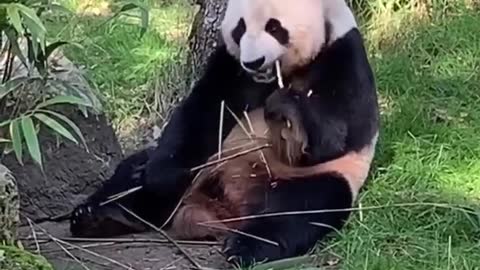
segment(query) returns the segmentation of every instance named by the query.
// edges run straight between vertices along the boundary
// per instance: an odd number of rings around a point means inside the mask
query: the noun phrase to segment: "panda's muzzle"
[[[256,82],[265,83],[269,83],[275,80],[275,75],[273,71],[273,67],[269,66],[265,67],[266,58],[264,56],[255,60],[246,62],[246,61],[241,62],[241,64],[244,70],[251,74],[253,78]]]
[[[246,62],[242,62],[243,67],[247,70],[257,71],[262,67],[265,62],[266,59],[263,55],[262,57],[257,59],[253,61]]]

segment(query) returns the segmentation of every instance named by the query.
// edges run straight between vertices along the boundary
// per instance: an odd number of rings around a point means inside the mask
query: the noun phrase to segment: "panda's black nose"
[[[255,71],[262,67],[262,66],[265,62],[265,57],[261,57],[253,61],[247,62],[243,62],[243,66],[247,69]]]

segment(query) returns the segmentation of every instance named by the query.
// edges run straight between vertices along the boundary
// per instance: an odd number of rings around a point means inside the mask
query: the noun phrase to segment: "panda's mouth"
[[[273,82],[276,78],[275,72],[274,71],[274,67],[270,67],[263,70],[252,73],[251,74],[254,81],[260,83],[269,83]]]

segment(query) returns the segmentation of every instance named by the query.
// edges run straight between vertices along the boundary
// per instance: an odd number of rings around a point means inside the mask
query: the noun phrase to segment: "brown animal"
[[[231,132],[223,142],[221,156],[215,154],[207,161],[213,163],[220,158],[239,156],[234,158],[221,161],[200,171],[173,218],[171,232],[179,239],[222,239],[226,231],[240,229],[245,223],[240,221],[223,224],[209,225],[201,223],[212,221],[244,216],[251,214],[252,209],[258,209],[264,206],[268,189],[275,188],[274,181],[288,181],[329,172],[339,172],[349,181],[353,198],[357,194],[368,174],[375,144],[370,146],[359,152],[352,152],[334,160],[312,166],[304,167],[298,166],[308,144],[308,140],[303,128],[298,120],[285,122],[275,121],[265,121],[263,109],[258,109],[249,113]],[[265,148],[253,151],[248,150],[261,148],[263,145]],[[242,156],[238,153],[247,153]]]

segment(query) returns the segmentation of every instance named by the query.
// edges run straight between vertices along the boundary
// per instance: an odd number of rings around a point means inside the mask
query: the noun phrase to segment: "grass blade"
[[[30,154],[34,161],[38,163],[42,169],[43,170],[42,158],[37,134],[31,117],[22,117],[21,120],[21,125],[23,134],[26,142],[27,148]]]
[[[48,116],[42,113],[35,113],[34,116],[54,131],[77,144],[78,144],[78,142],[68,130],[63,126],[55,120]]]
[[[23,165],[23,161],[22,160],[23,154],[22,139],[20,126],[19,119],[14,119],[10,124],[10,135],[12,142],[13,149],[17,159],[20,164]]]

